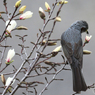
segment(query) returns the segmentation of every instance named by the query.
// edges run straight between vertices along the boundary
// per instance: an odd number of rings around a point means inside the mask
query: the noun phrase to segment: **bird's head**
[[[88,23],[86,21],[80,20],[81,21],[77,21],[72,25],[74,26],[78,29],[81,30],[81,33],[86,32],[88,34],[90,33],[86,30],[88,30]]]

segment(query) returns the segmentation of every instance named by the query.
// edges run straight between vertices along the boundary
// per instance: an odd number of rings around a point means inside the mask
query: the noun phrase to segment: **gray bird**
[[[81,70],[82,70],[83,58],[83,46],[82,42],[81,33],[86,32],[87,32],[88,35],[88,33],[87,28],[88,30],[88,25],[86,21],[80,20],[82,21],[78,21],[72,24],[70,28],[69,28],[64,32],[63,33],[61,36],[61,43],[64,54],[65,55],[67,59],[69,64],[70,64],[72,70],[73,82],[73,90],[78,93],[81,91],[85,91],[87,90],[87,86],[83,77]]]

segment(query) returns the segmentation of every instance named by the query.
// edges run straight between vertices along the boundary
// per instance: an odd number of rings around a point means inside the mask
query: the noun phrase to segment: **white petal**
[[[13,30],[17,25],[16,21],[14,20],[11,21],[9,25],[8,24],[10,20],[7,20],[6,23],[6,27],[8,25],[7,29],[10,33],[12,29]]]
[[[61,49],[61,45],[57,47],[53,50],[53,52],[57,52]]]
[[[24,13],[20,16],[20,19],[24,19],[31,18],[33,14],[33,12],[29,11],[28,11]]]
[[[85,39],[88,40],[90,40],[92,36],[93,35],[88,36],[87,34]]]
[[[88,50],[83,50],[83,54],[91,54],[92,52]]]
[[[45,1],[45,6],[47,10],[50,10],[50,7],[48,3],[46,2]]]
[[[8,52],[6,62],[9,58],[10,60],[14,57],[15,53],[14,49],[10,49]]]
[[[13,78],[12,77],[8,77],[6,81],[5,87],[6,86],[8,86],[12,80]],[[14,84],[15,80],[14,79],[12,84]]]
[[[39,6],[39,11],[43,13],[44,13],[44,10],[40,7]]]

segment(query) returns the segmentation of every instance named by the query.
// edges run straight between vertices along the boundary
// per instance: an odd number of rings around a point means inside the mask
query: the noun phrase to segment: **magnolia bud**
[[[55,48],[52,52],[52,57],[56,56],[60,50],[61,48],[61,46],[59,46]]]
[[[7,24],[9,23],[10,20],[7,20],[6,22],[6,26],[8,25],[6,30],[8,30],[10,32],[14,29],[16,29],[14,28],[18,25],[17,24],[15,20],[12,20],[11,21],[9,25]]]
[[[24,6],[23,6],[19,9],[19,13],[23,13],[26,8],[25,4]]]
[[[47,43],[48,46],[53,46],[57,44],[57,42],[55,41],[48,41],[48,45]],[[44,41],[39,43],[39,44],[44,45],[46,44],[47,40],[42,40]]]
[[[39,9],[39,14],[41,18],[45,20],[45,15],[44,11],[40,6]]]
[[[45,6],[47,10],[45,10],[46,12],[50,12],[50,7],[48,3],[46,2],[45,1]]]
[[[64,4],[67,4],[68,2],[69,1],[64,1]]]
[[[85,43],[88,43],[92,37],[92,35],[88,36],[86,35],[85,39]]]
[[[6,64],[9,64],[13,62],[11,59],[14,57],[15,53],[14,49],[10,49],[8,52],[6,60]]]
[[[5,85],[6,81],[4,76],[5,75],[1,74],[1,79],[3,84]]]
[[[32,17],[33,13],[34,12],[28,11],[24,13],[20,16],[21,21],[22,20],[27,19]]]
[[[88,50],[83,50],[83,54],[91,54],[92,52]]]
[[[21,0],[20,0],[15,3],[15,7],[19,7],[21,2]]]
[[[57,52],[60,51],[61,47],[62,46],[60,46],[56,47],[53,51],[53,52]]]
[[[61,22],[61,17],[57,17],[56,16],[55,21]]]
[[[24,26],[19,26],[15,29],[18,30],[28,30],[28,28]]]
[[[69,3],[67,2],[69,1],[62,0],[58,2],[57,5],[65,3],[63,4],[65,4]]]
[[[51,66],[55,64],[49,61],[45,61],[44,63],[48,65],[52,65]]]

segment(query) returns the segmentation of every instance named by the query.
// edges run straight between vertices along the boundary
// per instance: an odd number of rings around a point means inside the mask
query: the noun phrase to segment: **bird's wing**
[[[82,69],[82,65],[83,55],[83,51],[82,40],[79,40],[78,43],[75,43],[74,48],[74,54],[73,54],[75,58],[79,61],[81,67]]]
[[[62,36],[61,40],[61,44],[63,49],[64,54],[71,65],[72,61],[71,57],[72,55],[72,48],[71,43],[67,43],[63,38]]]

